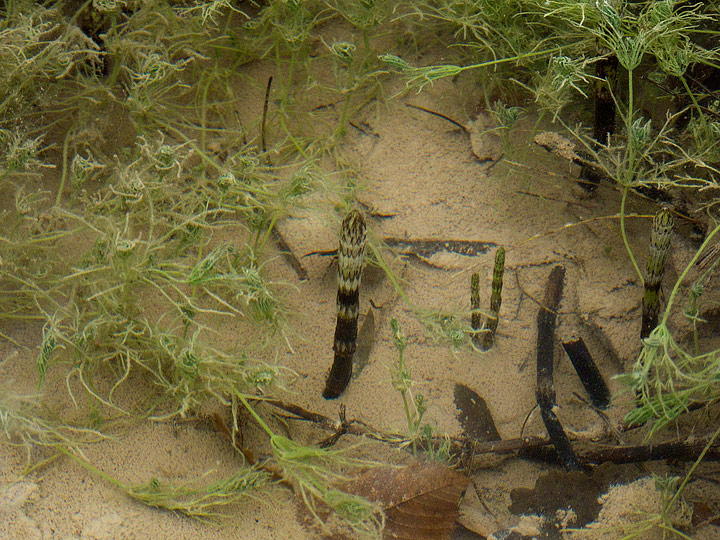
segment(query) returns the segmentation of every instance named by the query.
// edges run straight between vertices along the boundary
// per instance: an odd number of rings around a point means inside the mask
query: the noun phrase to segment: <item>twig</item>
[[[563,347],[569,358],[583,386],[588,394],[593,405],[601,409],[605,409],[609,405],[610,399],[610,392],[605,382],[582,337],[577,338],[579,339],[563,343]]]
[[[262,400],[266,403],[293,415],[298,419],[312,422],[322,429],[336,433],[343,430],[343,434],[368,437],[374,440],[400,447],[406,446],[409,441],[407,437],[396,433],[386,432],[375,428],[360,420],[354,419],[337,421],[321,414],[310,411],[300,406],[279,400]],[[525,437],[487,442],[473,442],[464,437],[450,438],[450,450],[453,455],[458,455],[471,451],[477,454],[497,453],[501,454],[513,452],[523,448],[542,446],[550,444],[549,439],[540,437]],[[433,437],[430,441],[434,445],[440,446],[448,441],[445,437]]]
[[[622,463],[640,462],[673,458],[686,461],[694,461],[710,439],[710,434],[691,440],[685,439],[656,444],[633,446],[610,446],[593,443],[586,443],[578,449],[578,461],[584,464],[593,464],[605,462]],[[335,439],[334,443],[344,434],[362,436],[397,447],[407,447],[409,439],[401,435],[376,429],[360,420],[334,420],[321,414],[310,411],[297,405],[278,400],[270,400],[264,399],[265,403],[292,414],[295,419],[309,421],[321,429],[337,434],[342,431]],[[453,456],[493,454],[505,454],[542,448],[553,444],[550,438],[531,436],[488,442],[475,442],[463,437],[450,437],[450,452]],[[705,455],[705,459],[720,461],[720,441],[716,441]],[[429,442],[435,447],[447,443],[446,437],[432,437]]]
[[[419,106],[408,103],[406,103],[406,106],[432,115],[436,116],[445,120],[462,129],[464,132],[469,134],[468,128],[459,122],[441,113]]]
[[[595,65],[596,72],[594,82],[594,122],[593,137],[595,141],[594,146],[597,150],[598,144],[607,144],[609,138],[615,131],[616,106],[614,96],[617,83],[617,74],[618,60],[617,56],[610,54],[597,61]],[[580,174],[578,184],[588,192],[594,192],[603,177],[596,169],[587,165],[583,165]]]
[[[703,436],[693,440],[687,439],[654,444],[624,447],[626,446],[598,447],[589,449],[582,453],[583,460],[588,463],[595,463],[610,462],[618,464],[670,459],[678,459],[686,461],[693,461],[697,459],[710,440],[710,436]],[[715,441],[704,456],[703,460],[720,460],[720,441]]]
[[[347,433],[348,427],[348,423],[346,419],[346,409],[344,403],[340,407],[339,417],[340,419],[340,426],[337,431],[327,438],[318,443],[319,448],[327,448],[335,444],[339,440],[341,436]]]
[[[580,470],[580,463],[560,422],[555,413],[556,404],[553,374],[554,333],[556,321],[556,312],[563,292],[564,268],[559,265],[553,268],[549,278],[542,307],[538,313],[537,322],[538,333],[537,338],[537,382],[536,397],[545,426],[563,465],[568,470]]]

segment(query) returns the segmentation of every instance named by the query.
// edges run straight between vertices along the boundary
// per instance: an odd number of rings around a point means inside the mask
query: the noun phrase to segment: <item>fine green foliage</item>
[[[268,425],[248,402],[246,396],[237,393],[236,398],[254,418],[269,437],[274,459],[281,471],[281,476],[290,483],[301,497],[318,525],[326,532],[331,532],[319,515],[327,507],[336,512],[361,538],[376,539],[381,537],[385,516],[379,505],[359,496],[341,490],[337,486],[347,480],[346,476],[333,470],[336,467],[352,468],[372,466],[373,462],[350,457],[347,451],[330,448],[319,448],[304,446],[286,437],[274,433]]]
[[[664,315],[657,326],[643,342],[643,348],[635,363],[633,372],[621,378],[634,389],[639,398],[638,407],[626,415],[625,421],[632,425],[653,421],[648,437],[677,418],[681,414],[687,411],[691,403],[699,404],[716,402],[720,397],[717,381],[717,373],[720,366],[720,351],[714,350],[706,353],[688,352],[685,347],[677,343],[668,327],[668,320],[682,282],[703,251],[720,230],[719,225],[708,236],[703,244],[678,279],[669,297]]]
[[[8,392],[0,402],[0,429],[12,443],[45,449],[53,457],[63,453],[143,503],[201,518],[216,517],[221,508],[268,489],[270,475],[291,484],[315,517],[332,508],[360,536],[379,538],[385,518],[378,506],[340,490],[344,468],[369,465],[341,450],[315,448],[276,434],[262,416],[258,396],[271,396],[294,375],[277,361],[290,346],[293,319],[284,304],[291,287],[275,279],[273,245],[277,224],[300,208],[329,213],[327,200],[340,208],[362,181],[347,173],[340,144],[360,109],[384,104],[386,81],[399,78],[417,92],[441,79],[474,79],[508,149],[510,131],[522,114],[546,116],[572,133],[596,166],[621,189],[621,235],[630,259],[643,280],[624,228],[625,203],[634,190],[652,188],[683,190],[690,195],[717,189],[720,149],[717,95],[697,80],[698,69],[720,70],[717,2],[693,3],[674,1],[609,2],[554,0],[461,0],[408,2],[335,0],[272,0],[265,2],[138,0],[51,1],[9,0],[0,7],[0,300],[0,338],[33,352],[40,396],[19,398]],[[230,406],[236,421],[243,410],[262,426],[269,453],[266,469],[248,462],[230,476],[210,481],[203,477],[180,484],[155,478],[128,485],[109,477],[83,456],[83,446],[106,436],[89,427],[61,421],[38,404],[50,380],[64,380],[75,405],[96,425],[103,415],[167,418],[193,415],[209,402]],[[651,434],[694,405],[717,402],[718,351],[691,351],[672,335],[669,317],[682,281],[718,229],[714,231],[677,282],[660,323],[648,338],[628,380],[640,397],[640,407],[626,417],[631,423],[653,422]],[[391,371],[392,385],[400,392],[408,428],[406,445],[447,460],[447,448],[434,447],[423,395],[414,393],[412,377],[403,355],[408,342],[393,318],[393,340],[399,356]],[[413,305],[387,261],[380,241],[370,238],[371,257],[430,336],[448,342],[454,350],[467,346],[473,333],[466,314]],[[621,68],[611,88],[620,124],[613,137],[595,142],[588,134],[589,101],[597,80],[596,63],[615,56]],[[148,384],[148,397],[129,409],[123,390],[138,372]],[[696,328],[704,276],[692,287],[686,314]],[[421,65],[429,43],[447,45],[447,59],[436,65]],[[269,89],[265,111],[245,109],[247,95],[260,95]],[[29,345],[13,334],[14,323],[27,325],[37,338]],[[231,339],[218,331],[226,326],[238,332]]]
[[[43,410],[39,403],[36,396],[21,396],[16,394],[9,388],[3,387],[0,402],[0,431],[11,444],[24,446],[27,451],[27,466],[29,471],[31,463],[31,449],[36,446],[47,448],[64,447],[81,454],[83,448],[89,444],[103,440],[105,436],[98,431],[86,427],[64,424],[48,419],[48,412]]]
[[[204,521],[216,521],[225,516],[224,510],[250,496],[256,496],[255,492],[269,485],[269,476],[267,472],[248,466],[242,466],[235,473],[211,482],[202,482],[214,472],[210,471],[192,482],[177,483],[167,482],[154,477],[142,484],[128,484],[121,482],[100,470],[82,456],[70,451],[63,445],[56,445],[56,449],[94,474],[112,484],[130,497],[150,506],[175,512]]]
[[[337,124],[320,136],[331,142],[323,145],[295,131],[296,124],[308,125],[303,108],[295,105],[297,77],[311,78],[309,44],[317,25],[338,15],[364,21],[365,35],[378,23],[350,5],[273,1],[251,17],[226,1],[180,3],[157,0],[138,2],[37,3],[21,0],[4,4],[0,33],[0,186],[4,203],[0,215],[0,320],[37,323],[36,369],[41,392],[50,376],[63,378],[77,407],[89,405],[93,423],[110,410],[116,414],[160,418],[193,415],[211,400],[228,405],[279,387],[293,373],[268,360],[289,344],[284,296],[288,287],[267,277],[274,258],[267,251],[277,223],[315,195],[335,190],[320,159],[342,133],[352,111],[371,89],[374,55],[367,40],[360,55],[353,44],[332,43],[320,61],[336,61],[335,82],[324,82],[323,90],[343,97],[346,104]],[[2,405],[0,416],[5,436],[29,447],[39,445],[67,455],[146,504],[205,518],[266,484],[267,473],[248,465],[231,477],[208,483],[201,478],[183,485],[157,479],[136,485],[118,483],[83,457],[78,441],[102,437],[100,433],[45,420],[45,411],[27,401]],[[365,535],[378,537],[383,515],[376,507],[333,486],[340,476],[332,471],[350,463],[340,452],[314,449],[268,433],[276,463],[312,509],[319,499]],[[271,104],[279,108],[280,136],[271,131],[273,160],[258,145],[260,120],[245,114],[242,125],[237,109],[237,85],[252,86],[255,81],[238,75],[239,67],[273,57],[282,80]],[[130,409],[123,402],[124,386],[140,371],[154,394]],[[231,349],[218,338],[218,327],[226,323],[243,330]],[[58,182],[46,181],[54,167]],[[53,185],[51,193],[36,186]]]
[[[439,445],[434,444],[433,440],[434,434],[434,428],[428,423],[423,421],[428,405],[423,394],[413,392],[414,384],[410,367],[405,362],[404,352],[407,345],[407,338],[402,332],[396,319],[392,318],[390,322],[393,342],[398,354],[397,359],[391,368],[391,380],[394,388],[400,393],[407,423],[408,434],[404,441],[402,446],[409,446],[414,454],[422,449],[427,457],[436,461],[445,462],[450,461],[449,446],[449,439]]]

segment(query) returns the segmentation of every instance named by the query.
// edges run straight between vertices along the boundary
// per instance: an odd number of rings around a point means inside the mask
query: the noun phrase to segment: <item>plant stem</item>
[[[257,240],[253,246],[253,251],[262,251],[268,239],[274,228],[276,222],[280,212],[275,212],[267,229],[265,234],[259,244],[257,246]],[[256,241],[259,237],[259,233],[257,238],[256,236]]]
[[[670,510],[674,504],[695,470],[698,467],[708,450],[713,446],[714,442],[720,433],[720,428],[718,428],[711,437],[707,444],[705,446],[700,454],[693,464],[675,493],[664,510],[664,512]]]
[[[628,108],[626,116],[626,131],[628,139],[626,160],[627,158],[627,163],[621,183],[625,186],[629,186],[632,182],[635,176],[635,145],[633,140],[631,139],[634,135],[632,130],[633,122],[633,109],[634,105],[633,86],[633,71],[628,69]]]
[[[629,189],[629,186],[625,185],[621,201],[620,216],[620,222],[621,234],[626,250],[639,278],[641,286],[644,286],[644,278],[634,256],[628,240],[625,228],[625,205]]]
[[[680,79],[685,89],[693,103],[696,109],[702,118],[702,110],[694,94],[689,87],[686,80],[684,76],[679,76]]]
[[[412,311],[416,313],[419,311],[411,302],[402,288],[399,284],[396,277],[383,258],[378,249],[373,242],[369,242],[368,244],[378,264],[382,269],[390,280],[396,291]]]
[[[235,395],[241,402],[247,410],[254,418],[260,426],[270,437],[274,437],[275,435],[269,427],[249,404],[246,398],[243,394],[235,392]]]
[[[681,285],[690,269],[695,265],[701,254],[713,238],[720,230],[720,225],[718,225],[706,238],[691,260],[687,265],[677,280],[668,300],[664,315],[658,327],[666,325],[675,297]]]
[[[74,453],[70,451],[62,445],[57,444],[52,446],[53,448],[75,461],[80,465],[88,470],[92,473],[109,482],[124,491],[128,491],[127,486],[98,468],[88,461],[78,456]]]
[[[201,93],[200,121],[201,121],[200,147],[203,154],[206,152],[207,144],[206,146],[207,138],[207,97],[212,77],[212,73],[203,86]]]
[[[62,170],[60,182],[55,202],[55,206],[59,206],[60,204],[67,176],[68,168],[68,160],[69,144],[73,130],[75,126],[74,122],[68,130],[64,139],[62,151]]]

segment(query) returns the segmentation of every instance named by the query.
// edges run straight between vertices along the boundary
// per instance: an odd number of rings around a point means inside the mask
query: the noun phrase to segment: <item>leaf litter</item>
[[[430,540],[438,540],[449,539],[459,515],[459,505],[469,482],[465,475],[445,465],[434,462],[423,462],[404,467],[385,466],[374,468],[351,480],[342,487],[346,491],[380,504],[386,515],[386,524],[383,535],[383,539]]]

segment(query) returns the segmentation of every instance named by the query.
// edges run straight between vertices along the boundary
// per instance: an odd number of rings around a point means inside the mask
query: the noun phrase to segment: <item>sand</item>
[[[361,184],[356,198],[374,238],[469,240],[504,245],[507,251],[504,295],[496,345],[484,354],[431,339],[379,270],[367,268],[362,283],[361,313],[367,313],[371,298],[376,307],[373,346],[368,364],[340,399],[328,402],[320,397],[332,358],[332,339],[335,321],[335,269],[330,258],[317,256],[301,259],[309,278],[303,282],[274,245],[267,271],[273,279],[287,283],[281,293],[288,306],[291,352],[286,347],[276,360],[295,371],[282,398],[334,418],[343,404],[349,417],[361,419],[381,429],[404,431],[406,427],[399,394],[393,389],[388,369],[395,357],[388,320],[396,317],[409,340],[405,355],[417,387],[430,405],[426,417],[439,433],[460,434],[452,393],[455,382],[465,383],[485,398],[502,438],[517,437],[535,402],[535,351],[537,303],[552,267],[561,263],[566,268],[566,285],[558,320],[557,341],[585,335],[613,392],[621,390],[612,376],[627,370],[639,351],[641,289],[621,241],[618,218],[621,194],[608,183],[590,197],[575,186],[579,168],[532,144],[533,113],[520,120],[498,162],[478,160],[469,133],[443,119],[406,106],[410,103],[444,113],[465,125],[474,118],[482,100],[468,78],[459,78],[365,106],[339,147],[355,169],[343,172]],[[109,483],[63,456],[23,476],[27,450],[4,443],[0,444],[0,539],[108,540],[162,538],[218,540],[244,538],[264,539],[318,539],[318,532],[298,523],[292,490],[280,486],[232,508],[219,524],[206,523],[134,502]],[[223,408],[209,403],[205,414],[179,421],[141,421],[110,430],[111,438],[87,448],[85,456],[101,470],[125,482],[144,482],[155,476],[182,482],[210,471],[230,473],[242,460],[207,418],[208,411]],[[468,311],[470,274],[479,272],[483,303],[488,303],[494,253],[494,249],[473,257],[442,251],[424,259],[388,256],[413,305],[428,310]],[[472,473],[484,501],[468,493],[463,512],[491,516],[485,527],[496,530],[515,526],[521,519],[508,511],[511,488],[530,487],[550,466],[511,458],[494,460]],[[331,201],[314,201],[324,211],[298,211],[277,224],[281,234],[295,255],[336,248],[338,219]],[[35,357],[41,329],[35,324],[2,328],[29,349],[0,341],[0,381],[20,393],[34,393],[36,386]],[[556,349],[556,380],[560,418],[580,438],[602,432],[600,419],[571,394],[584,392],[564,353]],[[626,212],[645,216],[627,220],[629,242],[642,262],[649,240],[650,218],[657,206],[632,197]],[[40,398],[55,413],[68,419],[82,414],[69,399],[62,371],[51,369]],[[259,113],[268,66],[250,66],[245,73],[259,82],[241,89],[249,119]],[[693,244],[676,234],[666,288],[693,254]],[[408,453],[368,443],[360,454],[396,462],[408,461]],[[149,389],[139,373],[121,388],[119,400],[130,403]],[[630,408],[628,395],[614,399],[607,415],[616,423]],[[327,434],[290,423],[289,434],[317,442]],[[231,326],[221,330],[220,344],[242,344],[243,331]],[[528,419],[524,435],[546,434],[537,411]],[[389,80],[385,94],[389,97],[402,90],[402,81]],[[257,428],[249,424],[244,435],[247,441],[260,438]],[[655,491],[646,480],[637,499]],[[223,234],[236,243],[244,240],[230,231]],[[30,458],[34,463],[41,454],[32,450]],[[430,51],[427,62],[443,51]],[[672,323],[684,329],[681,318]],[[639,467],[638,478],[648,475]]]

